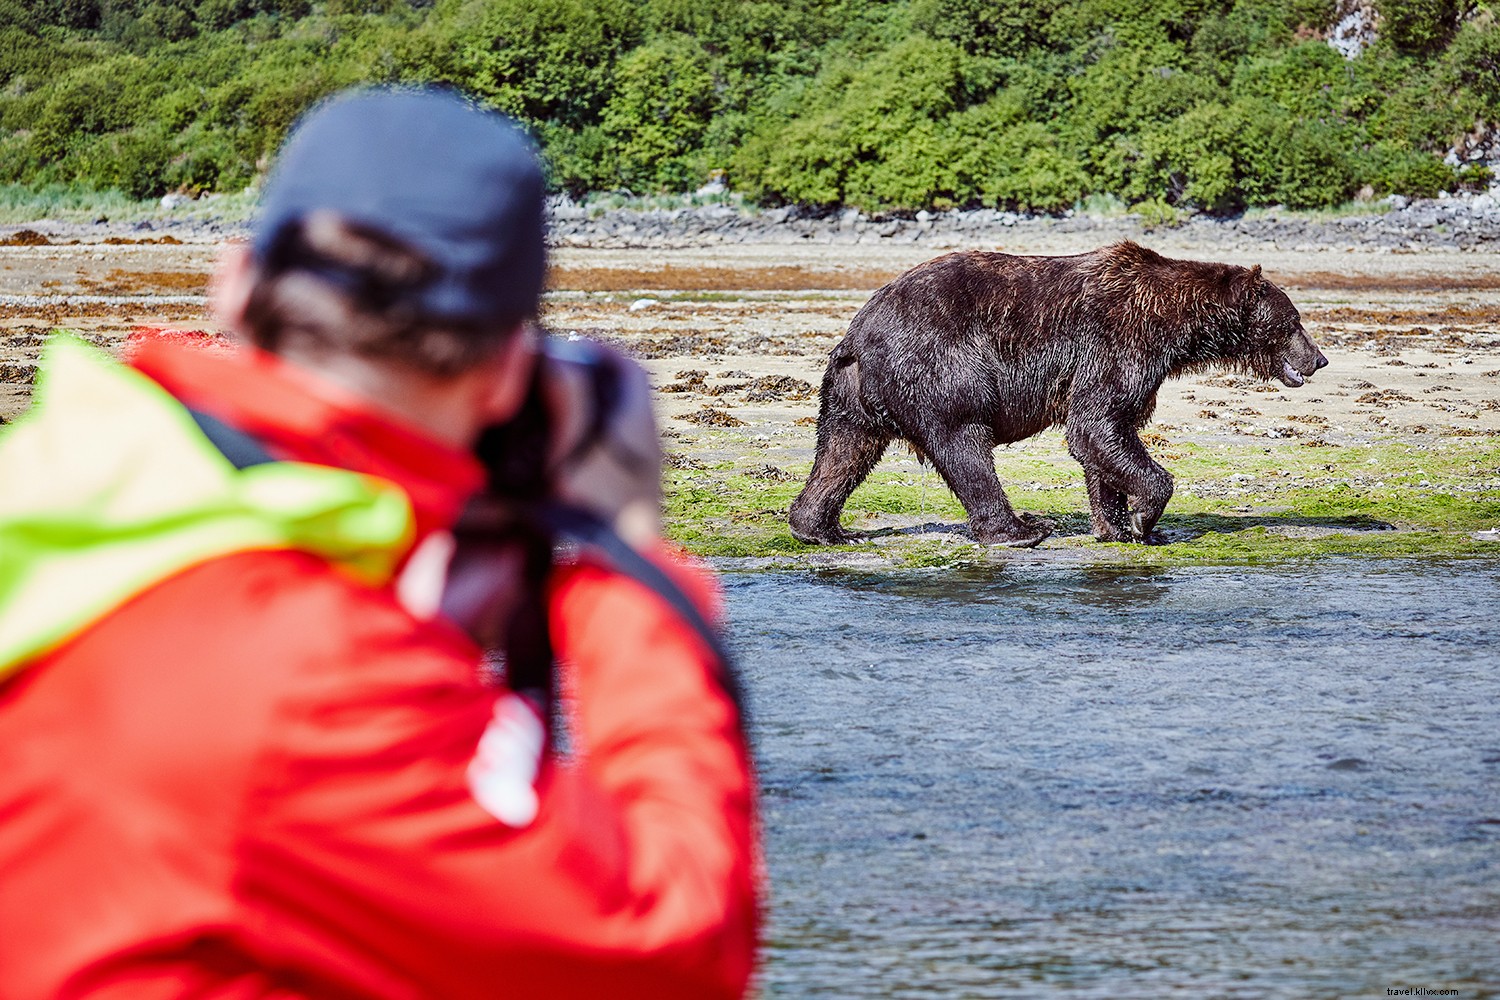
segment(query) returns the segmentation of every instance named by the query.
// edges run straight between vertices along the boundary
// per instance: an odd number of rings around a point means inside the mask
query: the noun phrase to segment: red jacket
[[[311,552],[272,546],[207,558],[146,587],[0,682],[0,998],[20,1000],[61,997],[738,997],[751,972],[756,932],[752,780],[733,705],[714,681],[710,653],[652,592],[605,569],[583,564],[560,572],[551,598],[551,622],[575,703],[570,722],[576,760],[542,769],[538,817],[520,830],[504,826],[475,802],[465,777],[498,696],[478,679],[478,649],[444,619],[418,620],[400,604],[391,585],[371,586]],[[396,484],[410,498],[419,539],[451,522],[480,475],[472,460],[355,403],[333,404],[301,391],[299,374],[266,355],[220,355],[152,345],[133,364],[179,400],[250,433],[278,457],[360,470]],[[671,571],[708,605],[713,585],[676,566]]]

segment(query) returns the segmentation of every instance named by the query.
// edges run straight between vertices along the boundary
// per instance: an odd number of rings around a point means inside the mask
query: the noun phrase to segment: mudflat
[[[1298,390],[1215,371],[1167,382],[1144,439],[1176,479],[1177,491],[1160,526],[1171,545],[1098,544],[1090,535],[1081,473],[1057,430],[996,451],[997,470],[1016,507],[1056,519],[1060,532],[1032,553],[985,549],[967,538],[963,512],[937,475],[896,444],[846,507],[844,525],[873,536],[861,545],[810,548],[791,539],[784,517],[812,462],[820,376],[828,353],[866,297],[906,268],[954,248],[1054,254],[1084,252],[1111,241],[1109,234],[1022,227],[996,240],[826,243],[792,237],[749,243],[633,247],[557,247],[543,321],[557,334],[598,337],[639,357],[653,377],[666,447],[669,532],[692,551],[748,564],[925,565],[997,559],[1224,561],[1335,552],[1346,554],[1500,556],[1500,247],[1460,250],[1304,245],[1296,249],[1171,230],[1124,234],[1167,256],[1257,265],[1289,294],[1331,364]],[[50,332],[64,328],[117,352],[135,326],[212,330],[205,295],[221,234],[119,234],[102,229],[37,240],[14,228],[0,235],[0,417],[14,421],[28,405],[38,355]]]

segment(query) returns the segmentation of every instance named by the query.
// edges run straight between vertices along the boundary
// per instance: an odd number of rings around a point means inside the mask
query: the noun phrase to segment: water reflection
[[[1173,579],[1169,571],[1161,567],[1092,567],[1078,571],[1079,585],[1076,596],[1083,603],[1104,608],[1126,608],[1134,606],[1154,604],[1166,596]]]
[[[788,997],[1376,995],[1403,983],[1478,990],[1500,979],[1495,943],[1500,901],[1494,866],[1500,852],[1500,688],[1493,607],[1500,569],[1486,564],[1369,566],[1340,562],[1296,569],[987,569],[966,572],[730,577],[730,606],[754,712],[774,898],[763,993]]]
[[[1084,567],[1061,572],[1051,568],[1017,567],[997,564],[906,572],[876,572],[860,570],[822,570],[811,575],[810,579],[852,591],[874,593],[923,601],[950,601],[968,604],[991,604],[1021,600],[1053,600],[1073,598],[1085,604],[1122,607],[1156,602],[1174,581],[1172,571],[1164,567],[1102,566]]]

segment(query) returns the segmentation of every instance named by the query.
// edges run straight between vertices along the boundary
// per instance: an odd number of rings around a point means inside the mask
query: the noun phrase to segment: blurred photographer
[[[214,283],[215,312],[244,346],[226,353],[148,341],[123,366],[67,337],[50,345],[31,414],[0,438],[0,933],[0,995],[10,1000],[68,997],[733,997],[744,993],[755,946],[753,783],[729,666],[705,620],[717,602],[712,581],[674,561],[657,539],[659,452],[643,372],[587,341],[545,347],[533,325],[543,281],[543,185],[534,154],[511,126],[445,92],[366,90],[326,102],[295,129],[269,180],[251,245],[229,253]],[[571,760],[552,756],[549,725],[554,656],[570,696]],[[510,686],[487,680],[485,647],[501,651]],[[571,542],[574,558],[555,562],[554,543]]]

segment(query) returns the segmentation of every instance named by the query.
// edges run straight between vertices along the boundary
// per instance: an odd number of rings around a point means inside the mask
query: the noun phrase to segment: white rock
[[[630,312],[640,311],[659,304],[658,300],[651,298],[641,298],[632,302],[629,308]]]

